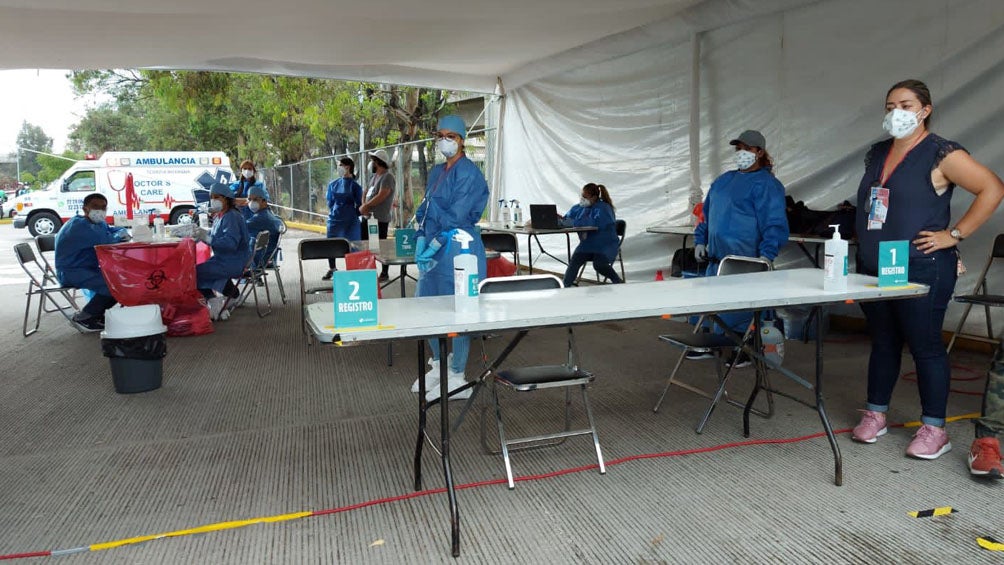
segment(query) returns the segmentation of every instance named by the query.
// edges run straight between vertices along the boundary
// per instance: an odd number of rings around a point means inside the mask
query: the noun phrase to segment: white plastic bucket
[[[100,336],[105,339],[127,339],[166,333],[167,328],[162,321],[160,307],[156,305],[143,305],[128,307],[116,307],[107,310],[105,314],[105,329]]]

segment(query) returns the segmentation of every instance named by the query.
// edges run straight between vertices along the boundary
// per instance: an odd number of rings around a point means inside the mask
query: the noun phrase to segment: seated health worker
[[[696,259],[709,262],[706,275],[714,276],[717,272],[720,260],[729,255],[764,258],[772,262],[789,239],[789,228],[786,215],[785,188],[772,172],[773,162],[767,151],[765,138],[759,131],[747,130],[729,142],[735,147],[735,169],[722,174],[713,182],[703,203],[704,220],[697,225],[694,236]],[[752,319],[750,311],[719,315],[723,322],[740,335],[744,334]],[[749,364],[743,353],[736,366]]]
[[[562,220],[562,225],[570,227],[580,227],[595,226],[597,231],[584,232],[581,236],[581,241],[573,253],[565,273],[563,282],[565,287],[573,286],[579,271],[586,262],[591,261],[596,272],[604,276],[615,284],[623,282],[611,265],[618,253],[619,238],[616,232],[616,220],[614,206],[605,186],[594,183],[588,183],[582,188],[580,202],[569,210]]]
[[[415,257],[420,273],[415,296],[453,295],[454,291],[453,260],[460,253],[461,244],[450,240],[449,231],[460,228],[473,237],[468,249],[477,257],[479,280],[484,280],[486,271],[485,251],[475,224],[480,220],[489,199],[488,185],[481,171],[464,153],[466,126],[461,116],[451,115],[439,119],[436,135],[438,151],[446,158],[446,162],[437,165],[430,171],[424,199],[417,209],[415,219],[417,224]],[[452,352],[448,361],[448,390],[452,391],[466,385],[465,372],[470,346],[470,336],[459,336],[452,339]],[[426,398],[431,401],[440,397],[440,365],[438,340],[429,340],[433,358],[429,360],[430,370],[426,376]],[[451,400],[471,397],[471,388],[450,396]],[[419,393],[419,384],[417,380],[412,386],[412,392]]]
[[[215,216],[212,228],[208,233],[203,230],[199,231],[199,239],[209,245],[214,254],[208,260],[196,266],[197,287],[207,299],[215,297],[214,291],[236,299],[238,290],[231,279],[241,277],[245,266],[251,255],[247,224],[243,216],[235,206],[233,193],[227,185],[217,182],[211,189],[210,210]]]
[[[270,210],[268,205],[269,195],[263,186],[253,186],[249,192],[247,206],[252,215],[246,222],[249,238],[249,245],[253,251],[255,239],[262,230],[270,233],[268,246],[254,257],[253,268],[261,268],[266,261],[270,258],[277,247],[282,224],[279,218]]]
[[[248,220],[253,213],[247,208],[248,197],[252,188],[259,187],[264,190],[264,184],[256,176],[256,168],[251,160],[244,160],[240,166],[240,176],[236,182],[231,183],[230,187],[234,194],[235,205],[241,212],[244,216]]]
[[[339,160],[338,177],[329,183],[326,197],[329,210],[329,216],[327,222],[327,238],[339,237],[352,241],[361,241],[361,226],[359,209],[363,202],[363,189],[355,179],[354,162],[351,158],[345,157]],[[334,259],[329,259],[329,269],[321,280],[330,280],[336,267]]]
[[[81,215],[71,218],[59,231],[55,240],[55,268],[57,278],[62,285],[92,291],[94,295],[81,311],[73,316],[73,321],[86,331],[99,331],[104,329],[104,312],[118,302],[113,298],[101,271],[94,246],[111,244],[130,239],[126,228],[111,227],[106,223],[107,211],[107,200],[103,195],[95,193],[84,197]]]

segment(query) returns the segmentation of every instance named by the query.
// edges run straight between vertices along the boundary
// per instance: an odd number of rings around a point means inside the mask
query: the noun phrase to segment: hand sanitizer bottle
[[[831,291],[842,292],[847,290],[848,266],[848,242],[840,238],[839,225],[830,225],[834,230],[833,238],[825,242],[824,280],[823,285],[824,291]]]
[[[516,227],[522,226],[522,213],[519,204],[518,200],[514,199],[510,201],[511,207],[512,222]]]
[[[378,229],[379,227],[376,218],[372,217],[367,221],[367,226],[369,245],[369,249],[374,252],[379,252],[380,248],[379,233]]]
[[[478,310],[478,288],[479,278],[477,257],[471,253],[469,245],[473,238],[470,234],[463,230],[457,228],[452,235],[453,239],[461,244],[461,251],[454,259],[454,286],[455,312],[473,312]]]
[[[509,227],[511,220],[510,214],[510,210],[505,200],[504,199],[500,201],[502,206],[501,211],[501,216],[500,220],[502,221],[504,227]]]

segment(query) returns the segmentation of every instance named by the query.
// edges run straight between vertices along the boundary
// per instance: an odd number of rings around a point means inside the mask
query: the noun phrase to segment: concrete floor
[[[161,389],[134,395],[116,395],[97,335],[81,335],[55,313],[45,316],[40,333],[24,339],[20,332],[26,282],[10,253],[0,259],[0,401],[0,555],[66,549],[232,521],[332,509],[411,494],[417,399],[408,390],[416,369],[415,345],[396,345],[393,367],[386,366],[386,346],[307,346],[300,331],[295,239],[309,234],[291,232],[285,242],[285,283],[291,302],[261,320],[248,305],[208,336],[170,339]],[[1004,486],[970,479],[965,458],[973,431],[969,421],[948,424],[955,449],[936,461],[917,461],[902,456],[913,429],[897,427],[875,445],[852,444],[847,433],[863,400],[868,345],[861,335],[831,335],[826,344],[827,406],[844,454],[845,485],[833,486],[831,450],[823,436],[787,443],[744,444],[739,409],[722,405],[701,436],[692,431],[706,400],[675,386],[659,414],[651,411],[678,353],[655,338],[659,334],[686,329],[677,322],[649,320],[576,329],[584,365],[598,376],[590,392],[609,471],[601,477],[593,468],[519,483],[513,492],[497,483],[460,490],[463,562],[488,563],[1000,563],[1004,556],[978,548],[977,536],[1004,537],[1000,500]],[[156,540],[60,558],[71,563],[451,563],[446,498],[434,493],[329,514]],[[481,452],[476,414],[455,434],[453,461],[458,484],[505,479],[500,457]],[[589,440],[576,438],[561,446],[514,454],[513,468],[518,476],[552,473],[594,464]],[[771,420],[753,419],[752,441],[797,438],[822,431],[815,412],[781,397]],[[517,434],[559,423],[561,394],[545,391],[506,399],[508,429]],[[956,351],[951,416],[977,412],[988,356]],[[539,330],[509,358],[514,365],[560,360],[563,334]],[[904,381],[897,390],[889,420],[902,423],[920,417],[916,386]],[[789,340],[785,365],[810,375],[813,348]],[[685,362],[684,374],[696,384],[712,384],[712,363]],[[424,463],[427,489],[443,486],[437,457],[427,448]],[[957,508],[955,515],[918,519],[907,512],[945,506]],[[743,368],[729,389],[742,399],[754,373]],[[28,238],[25,232],[0,225],[0,242],[8,246]],[[797,395],[805,393],[775,374],[774,384]],[[306,276],[318,279],[324,270],[318,264]],[[480,362],[472,355],[470,374]]]

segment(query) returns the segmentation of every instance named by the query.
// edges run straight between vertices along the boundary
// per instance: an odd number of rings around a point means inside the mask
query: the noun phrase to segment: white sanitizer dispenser
[[[847,290],[848,266],[848,242],[840,238],[839,225],[831,225],[834,229],[833,237],[825,242],[824,280],[823,285],[824,291],[834,291],[841,292]]]

